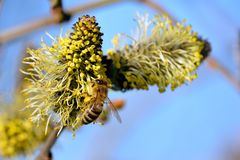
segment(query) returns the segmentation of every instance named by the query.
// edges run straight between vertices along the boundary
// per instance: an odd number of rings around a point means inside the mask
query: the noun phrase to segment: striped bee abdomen
[[[104,103],[107,96],[108,90],[108,84],[106,81],[99,79],[92,81],[89,87],[88,94],[88,98],[87,96],[84,100],[84,104],[83,104],[86,108],[82,114],[81,115],[81,123],[84,125],[94,122],[98,118],[101,113],[103,109]]]
[[[86,124],[85,125],[90,123],[94,121],[98,118],[102,111],[102,106],[99,105],[99,104],[95,104],[97,105],[94,105],[90,108],[86,109],[84,113],[83,112],[81,120],[82,124]],[[102,103],[101,105],[103,105]]]

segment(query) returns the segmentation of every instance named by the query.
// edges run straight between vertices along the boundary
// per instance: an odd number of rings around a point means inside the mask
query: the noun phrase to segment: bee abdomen
[[[90,123],[96,120],[99,116],[101,114],[102,110],[97,109],[94,107],[91,108],[86,110],[85,112],[86,113],[82,115],[82,121],[81,119],[83,125],[84,123],[85,125]]]

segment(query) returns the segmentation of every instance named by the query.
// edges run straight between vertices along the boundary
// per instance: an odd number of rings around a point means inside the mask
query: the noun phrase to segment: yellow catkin
[[[1,112],[0,115],[0,155],[3,157],[13,157],[23,155],[31,155],[35,149],[41,145],[49,135],[45,134],[45,127],[46,121],[41,121],[38,126],[28,119],[28,117],[31,113],[32,112],[22,110],[24,106],[24,98],[21,94],[17,94],[15,99],[13,103],[7,104],[3,103],[3,101],[0,105],[2,105],[0,106],[6,108],[6,110]],[[51,132],[51,128],[49,124],[48,132],[47,133]]]
[[[117,35],[113,40],[114,48],[108,51],[108,57],[112,60],[115,67],[119,70],[118,74],[123,75],[125,79],[122,83],[121,86],[126,89],[143,89],[147,90],[150,85],[157,85],[159,89],[159,92],[164,92],[169,84],[172,90],[186,82],[195,79],[196,75],[195,71],[199,65],[202,58],[201,51],[203,47],[203,41],[198,40],[197,33],[192,31],[191,26],[186,26],[184,22],[173,25],[170,19],[166,17],[157,16],[150,21],[147,16],[137,16],[138,29],[136,35],[130,39],[133,42],[124,46],[119,46],[120,42],[119,37],[122,35]]]
[[[94,16],[92,17],[87,15],[81,17],[73,26],[72,32],[64,37],[56,38],[51,46],[49,46],[43,42],[41,48],[34,50],[29,50],[30,57],[24,59],[23,63],[31,64],[33,69],[24,71],[23,73],[33,75],[29,80],[33,85],[25,89],[24,92],[28,95],[27,104],[27,108],[33,108],[32,120],[38,121],[44,116],[49,117],[55,112],[57,116],[56,121],[60,121],[60,125],[68,127],[70,129],[75,130],[78,118],[85,109],[82,104],[87,95],[89,86],[92,81],[99,78],[109,82],[111,84],[105,73],[106,69],[102,63],[102,58],[103,54],[102,49],[102,38],[103,33],[100,32],[100,28]]]

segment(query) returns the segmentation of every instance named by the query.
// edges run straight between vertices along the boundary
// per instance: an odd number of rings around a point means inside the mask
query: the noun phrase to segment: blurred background
[[[147,159],[158,160],[240,160],[240,98],[238,82],[240,73],[240,16],[239,12],[240,0],[185,0],[123,1],[101,1],[91,0],[87,1],[71,0],[62,0],[63,7],[66,11],[79,6],[83,7],[68,21],[60,24],[43,25],[43,27],[18,37],[14,30],[23,24],[40,21],[45,17],[52,16],[50,0],[35,1],[31,0],[0,0],[0,92],[9,102],[18,84],[19,68],[25,48],[30,44],[38,48],[40,44],[41,37],[50,44],[50,39],[45,35],[46,31],[54,37],[62,31],[66,33],[80,16],[87,14],[95,16],[104,34],[103,39],[103,52],[112,47],[111,40],[115,34],[122,33],[133,34],[136,24],[134,20],[136,12],[147,13],[152,17],[160,12],[156,9],[160,6],[167,11],[175,18],[180,21],[184,19],[204,38],[208,39],[212,46],[212,51],[210,59],[204,62],[198,69],[198,78],[190,84],[181,86],[173,92],[169,89],[161,95],[155,86],[146,91],[129,91],[124,93],[111,91],[108,97],[113,100],[120,98],[125,100],[126,104],[120,112],[123,123],[119,124],[113,117],[105,126],[95,125],[88,125],[81,128],[74,138],[69,131],[65,130],[58,140],[52,151],[55,160],[64,160],[68,159],[75,160],[143,160]],[[89,9],[82,6],[101,2],[107,2],[105,5]],[[6,38],[9,32],[15,33],[11,39]]]

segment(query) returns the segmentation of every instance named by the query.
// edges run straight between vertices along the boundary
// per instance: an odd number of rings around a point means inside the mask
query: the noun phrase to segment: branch
[[[63,10],[62,0],[50,0],[51,6],[51,13],[54,18],[55,16],[58,21],[57,23],[61,23],[67,21],[69,21],[71,17],[71,15],[70,15]]]
[[[52,156],[51,158],[51,149],[56,142],[57,139],[60,135],[63,129],[64,128],[59,127],[58,128],[54,128],[47,139],[44,145],[43,145],[39,155],[37,156],[36,160],[51,160]]]
[[[221,64],[215,59],[213,57],[209,57],[207,60],[208,63],[210,67],[216,70],[217,70],[223,74],[239,91],[240,89],[240,81],[234,76],[233,75],[228,69]]]
[[[45,26],[58,23],[60,20],[61,22],[61,16],[56,16],[55,12],[53,10],[52,16],[39,19],[27,23],[5,31],[2,31],[0,34],[0,44],[5,43],[9,41],[13,40],[33,31]],[[99,7],[100,7],[118,2],[122,2],[119,0],[103,0],[99,1],[88,4],[77,6],[71,8],[66,10],[65,14],[69,15],[70,16],[75,14],[79,12],[85,12],[85,11]],[[60,6],[58,2],[58,5],[52,5],[52,8],[57,8],[59,9],[61,5]],[[60,12],[61,12],[61,9],[58,11],[54,10],[59,13]]]
[[[221,64],[213,57],[208,57],[206,60],[210,66],[214,69],[220,71],[234,86],[238,89],[236,90],[240,90],[240,82],[226,67]],[[177,20],[171,13],[166,10],[161,6],[155,2],[151,0],[139,0],[139,2],[141,2],[153,9],[157,11],[157,12],[161,14],[166,14],[175,24],[177,21]]]

